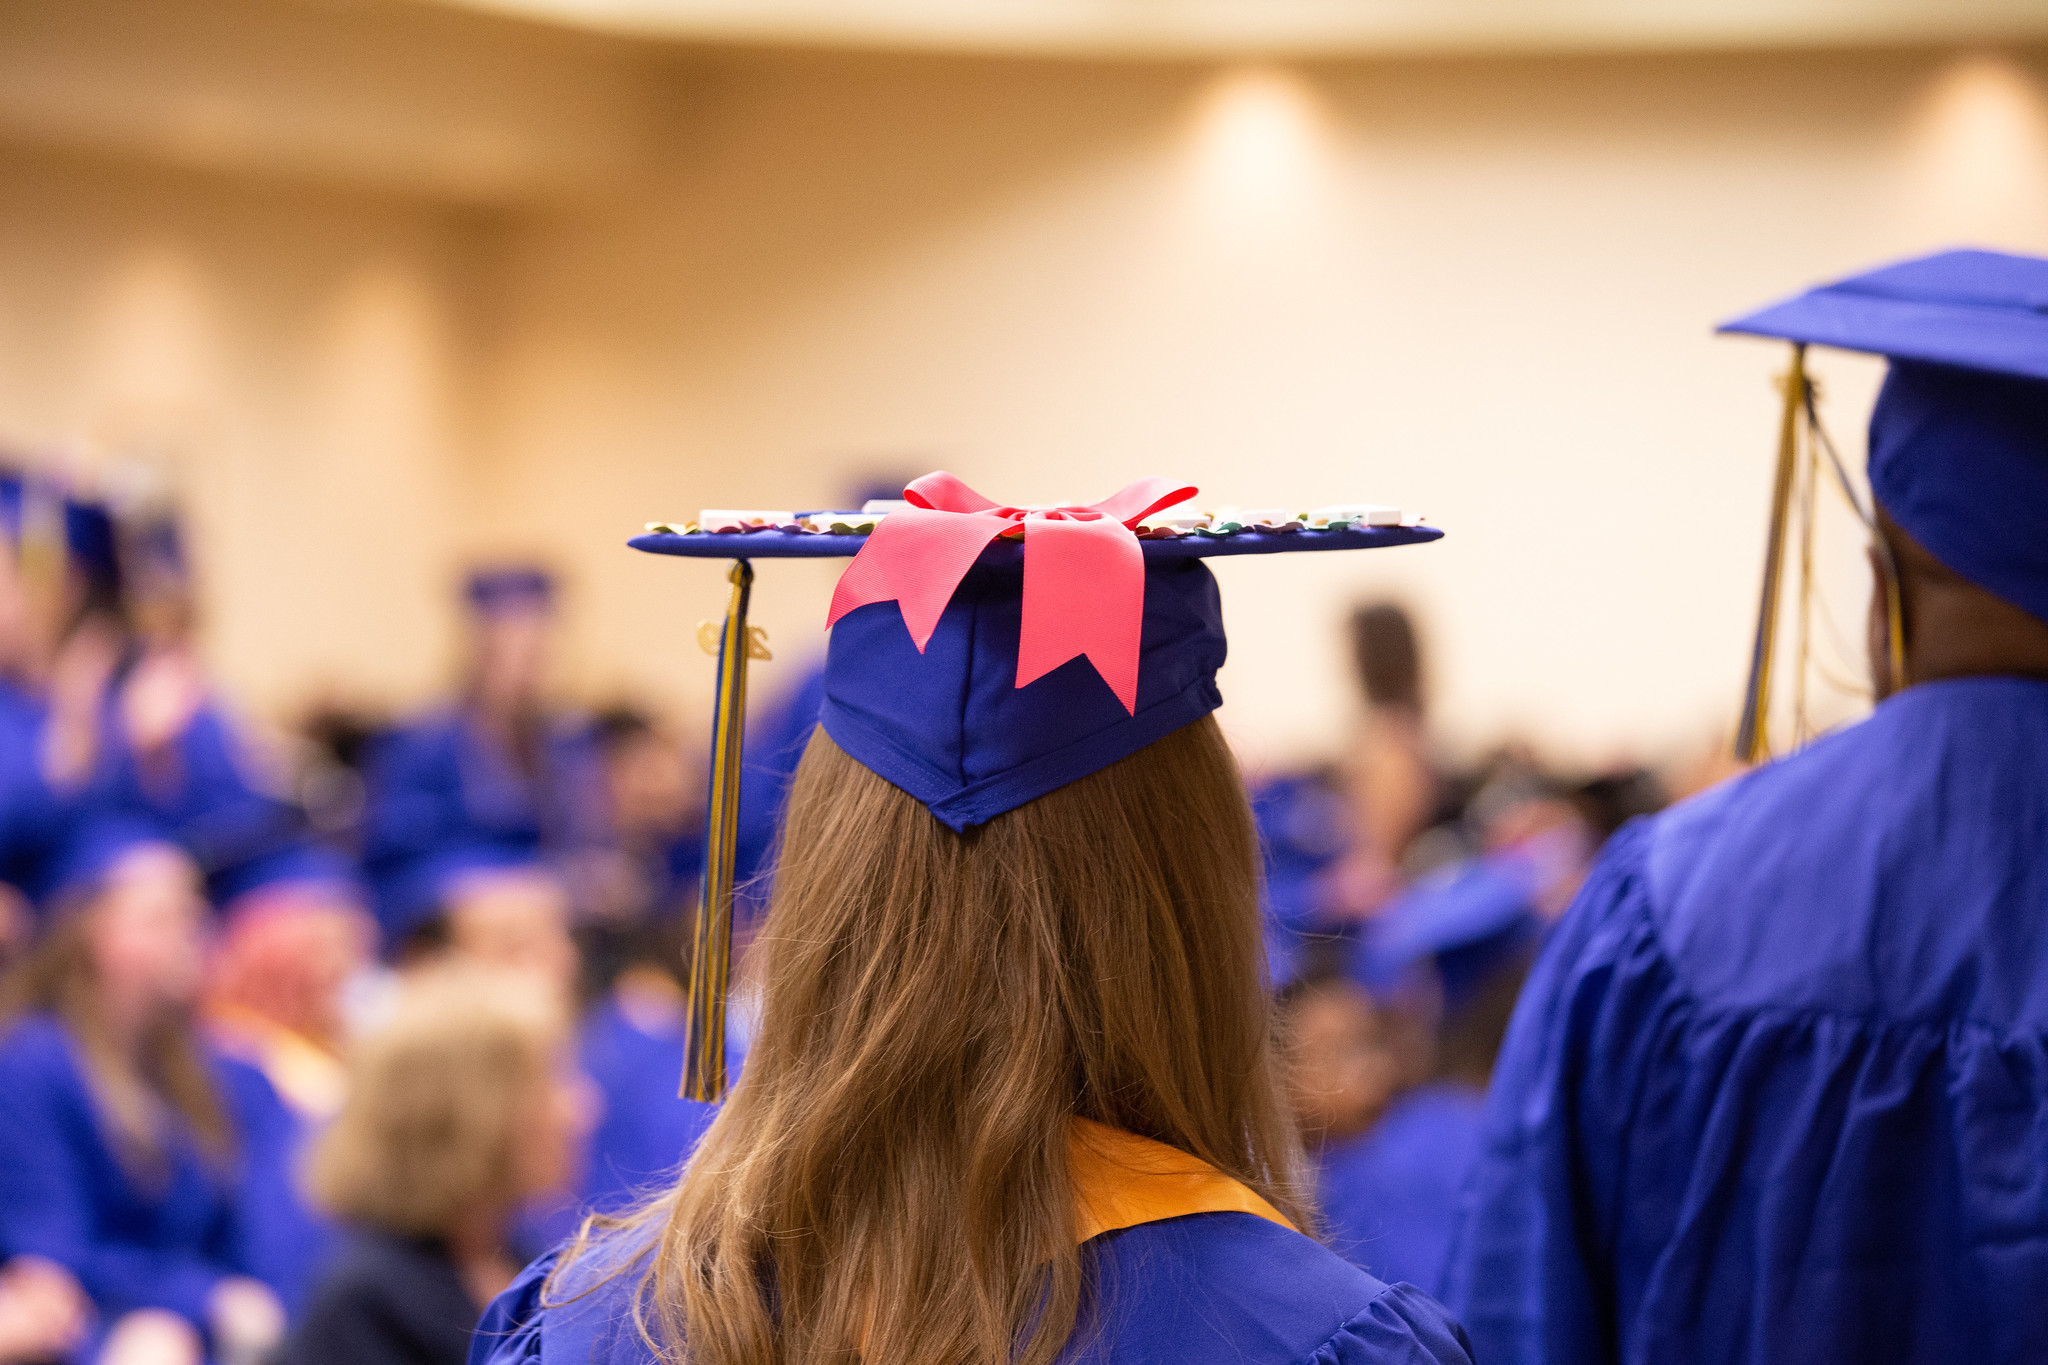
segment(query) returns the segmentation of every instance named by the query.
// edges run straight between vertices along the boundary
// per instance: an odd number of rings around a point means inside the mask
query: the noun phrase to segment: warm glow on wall
[[[1289,219],[1311,205],[1328,174],[1325,117],[1316,92],[1302,77],[1281,69],[1254,67],[1227,71],[1205,90],[1197,109],[1191,140],[1192,171],[1203,208],[1218,221],[1248,225]]]
[[[2017,248],[2048,248],[2048,94],[2037,74],[2002,56],[1974,56],[1957,60],[1938,75],[1911,128],[1909,166],[1911,211],[1931,241],[1966,241]]]

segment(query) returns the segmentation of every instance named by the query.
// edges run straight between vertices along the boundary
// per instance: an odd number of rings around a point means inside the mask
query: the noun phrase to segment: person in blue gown
[[[1734,330],[1884,354],[1892,363],[1870,425],[1873,550],[1872,672],[1880,700],[1872,716],[1620,832],[1539,959],[1506,1041],[1455,1249],[1449,1294],[1487,1362],[2018,1362],[2048,1359],[2048,726],[2048,317],[2048,260],[1955,251],[1825,287],[1730,326]]]
[[[364,865],[376,888],[388,946],[398,947],[405,927],[429,920],[452,880],[481,860],[511,863],[540,858],[554,864],[581,912],[599,907],[613,850],[604,797],[602,755],[587,720],[552,709],[545,701],[547,649],[554,618],[554,583],[544,571],[531,568],[480,569],[469,580],[470,652],[463,695],[453,706],[425,715],[374,744],[367,763]]]
[[[0,990],[0,1188],[0,1246],[57,1263],[76,1275],[106,1323],[136,1310],[163,1309],[186,1320],[222,1350],[266,1350],[281,1334],[284,1316],[275,1289],[261,1281],[263,1248],[251,1245],[239,1200],[245,1155],[263,1147],[260,1121],[246,1106],[262,1082],[252,1071],[234,1077],[193,1026],[191,1008],[198,983],[203,905],[191,861],[154,831],[108,820],[80,830],[66,850],[51,922],[34,952],[11,970]]]
[[[1216,580],[1187,551],[1151,560],[1127,519],[1031,542],[1025,556],[1095,555],[1136,570],[1118,586],[1131,634],[1038,677],[1019,663],[1032,628],[1015,544],[926,587],[938,616],[920,641],[888,594],[844,609],[830,631],[821,714],[790,788],[771,905],[757,941],[762,1013],[738,1081],[680,1173],[628,1212],[537,1261],[487,1310],[471,1345],[473,1365],[556,1360],[645,1364],[658,1359],[911,1359],[1346,1365],[1469,1361],[1461,1329],[1421,1290],[1374,1279],[1299,1229],[1314,1224],[1274,1062],[1262,954],[1257,838],[1241,777],[1212,715],[1224,645]],[[925,529],[975,553],[1004,526],[933,508],[925,518],[891,512],[841,585],[934,572],[891,528]],[[730,537],[750,559],[818,551],[816,539],[770,531]],[[911,490],[949,496],[950,476],[931,475]]]
[[[677,1087],[684,1068],[686,1046],[681,993],[669,979],[642,964],[628,969],[580,1024],[578,1062],[603,1099],[601,1111],[590,1137],[579,1203],[582,1209],[615,1215],[631,1207],[645,1192],[670,1182],[715,1117],[716,1107],[678,1096]],[[728,1050],[728,1073],[737,1074],[743,1057]]]
[[[1424,1075],[1398,1088],[1368,1127],[1329,1134],[1318,1149],[1318,1190],[1327,1238],[1334,1249],[1384,1280],[1410,1282],[1434,1294],[1442,1292],[1459,1197],[1478,1151],[1483,1095],[1505,1001],[1513,999],[1541,931],[1533,860],[1511,854],[1499,854],[1434,873],[1390,906],[1349,954],[1348,976],[1324,989],[1350,988],[1362,1002],[1377,997],[1377,1029],[1390,1033],[1405,1011],[1423,1014],[1432,1034]],[[1397,1075],[1407,1068],[1389,1060]]]
[[[33,900],[48,891],[47,881],[61,857],[67,832],[79,813],[75,794],[80,778],[60,779],[46,759],[51,711],[44,694],[53,635],[68,613],[100,611],[119,596],[110,529],[102,509],[68,500],[49,481],[0,470],[0,884],[0,962],[25,948],[34,928]],[[54,558],[64,566],[61,583],[46,582],[36,567]]]

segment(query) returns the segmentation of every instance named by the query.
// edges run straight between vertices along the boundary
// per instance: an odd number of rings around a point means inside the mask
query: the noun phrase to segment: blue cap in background
[[[1496,854],[1451,866],[1422,880],[1390,905],[1370,927],[1356,951],[1352,976],[1377,994],[1393,983],[1409,979],[1416,968],[1431,964],[1440,978],[1446,1011],[1455,1012],[1500,972],[1522,969],[1540,941],[1547,925],[1535,905],[1541,871],[1533,861],[1514,854]]]
[[[500,565],[477,568],[471,571],[465,583],[465,600],[473,611],[481,615],[520,611],[545,611],[553,606],[556,588],[555,579],[549,571],[537,565]]]
[[[1722,325],[1722,330],[1881,355],[1892,365],[1870,422],[1869,475],[1875,499],[1896,524],[1948,568],[2048,623],[2048,412],[2048,259],[1959,249],[1897,264],[1831,283]]]

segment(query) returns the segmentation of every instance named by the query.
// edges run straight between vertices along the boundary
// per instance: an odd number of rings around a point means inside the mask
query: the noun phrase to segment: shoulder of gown
[[[1488,1362],[1845,1359],[1896,1361],[2048,1358],[2048,1322],[2009,1309],[2048,1294],[2048,1055],[2048,861],[2048,684],[1975,678],[1917,687],[1888,701],[1867,721],[1617,834],[1539,959],[1514,1015],[1489,1099],[1481,1156],[1463,1202],[1446,1294]]]
[[[1462,1331],[1439,1304],[1410,1285],[1384,1285],[1308,1238],[1249,1214],[1230,1212],[1187,1216],[1105,1234],[1086,1245],[1083,1261],[1091,1307],[1062,1358],[1071,1365],[1121,1365],[1170,1359],[1190,1365],[1467,1365],[1471,1357]],[[559,1252],[536,1261],[486,1311],[471,1344],[470,1365],[545,1365],[571,1361],[601,1365],[652,1365],[656,1358],[634,1324],[634,1303],[642,1271],[629,1254],[600,1252],[548,1287]]]
[[[1649,900],[1665,950],[1689,992],[1718,1009],[1806,1010],[1894,1023],[1967,1024],[2002,1034],[2048,1030],[2048,863],[2038,852],[2048,841],[2048,683],[2006,676],[1923,683],[1885,700],[1868,719],[1684,803],[1658,818],[1646,860]]]
[[[1214,1365],[1457,1365],[1472,1359],[1463,1332],[1441,1305],[1411,1285],[1385,1285],[1307,1236],[1250,1214],[1219,1211],[1135,1226],[1099,1237],[1083,1248],[1088,1310],[1063,1359],[1074,1365],[1126,1365],[1161,1360]]]
[[[567,1245],[557,1247],[534,1261],[486,1308],[471,1338],[469,1365],[656,1365],[658,1356],[642,1336],[636,1320],[636,1301],[646,1261],[633,1242],[617,1237],[596,1242],[591,1250],[556,1276]]]

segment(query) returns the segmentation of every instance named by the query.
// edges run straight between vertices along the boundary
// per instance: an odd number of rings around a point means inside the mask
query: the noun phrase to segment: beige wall
[[[2048,250],[2048,134],[2037,73],[2009,64],[1881,55],[1336,66],[1216,90],[1212,71],[790,59],[731,66],[686,165],[617,214],[561,214],[521,234],[511,275],[518,290],[491,412],[506,526],[558,544],[588,572],[587,661],[649,684],[684,664],[697,691],[706,673],[673,640],[717,600],[716,570],[609,555],[617,527],[712,505],[830,502],[845,464],[942,463],[1004,500],[1093,497],[1144,471],[1184,475],[1229,502],[1385,499],[1425,511],[1450,533],[1440,545],[1383,554],[1223,564],[1233,635],[1226,720],[1253,754],[1289,758],[1327,746],[1349,710],[1340,618],[1357,595],[1399,591],[1427,609],[1447,726],[1468,743],[1517,728],[1581,756],[1700,740],[1730,717],[1746,652],[1759,559],[1778,348],[1708,336],[1711,322],[1819,276],[1957,240]],[[769,569],[760,597],[785,648],[813,649],[829,578],[808,569]],[[1870,365],[1828,362],[1838,431],[1853,448],[1874,375]],[[1848,546],[1843,635],[1855,639],[1854,554]]]
[[[1222,564],[1233,642],[1226,721],[1255,757],[1292,758],[1326,747],[1350,714],[1340,621],[1358,594],[1399,591],[1427,610],[1445,725],[1463,743],[1519,729],[1578,757],[1694,742],[1730,717],[1746,646],[1760,548],[1777,349],[1707,335],[1712,320],[1835,271],[1961,239],[2048,252],[2048,125],[2039,63],[1905,53],[1345,64],[1223,78],[1212,68],[766,55],[665,58],[635,97],[664,109],[625,182],[556,186],[476,214],[426,193],[300,188],[256,172],[174,173],[16,153],[0,156],[0,432],[44,443],[80,436],[170,451],[202,524],[218,662],[259,708],[278,708],[317,684],[417,697],[443,669],[446,574],[466,548],[538,548],[570,569],[576,594],[569,681],[580,691],[702,700],[710,671],[688,636],[720,601],[718,569],[636,557],[618,547],[639,522],[716,505],[816,505],[837,500],[850,474],[941,463],[1002,499],[1092,498],[1143,472],[1182,474],[1228,502],[1397,500],[1449,529],[1444,543],[1400,552]],[[757,685],[771,690],[818,646],[829,571],[765,566],[757,599],[779,650]],[[1837,435],[1854,439],[1875,374],[1868,364],[1828,364]],[[1836,610],[1853,633],[1853,571]]]
[[[289,708],[322,691],[381,699],[420,696],[446,673],[445,602],[472,424],[474,234],[446,210],[305,189],[222,183],[218,178],[20,155],[0,158],[0,443],[19,457],[78,469],[122,487],[137,468],[167,476],[191,519],[210,651],[239,701],[260,714]]]

